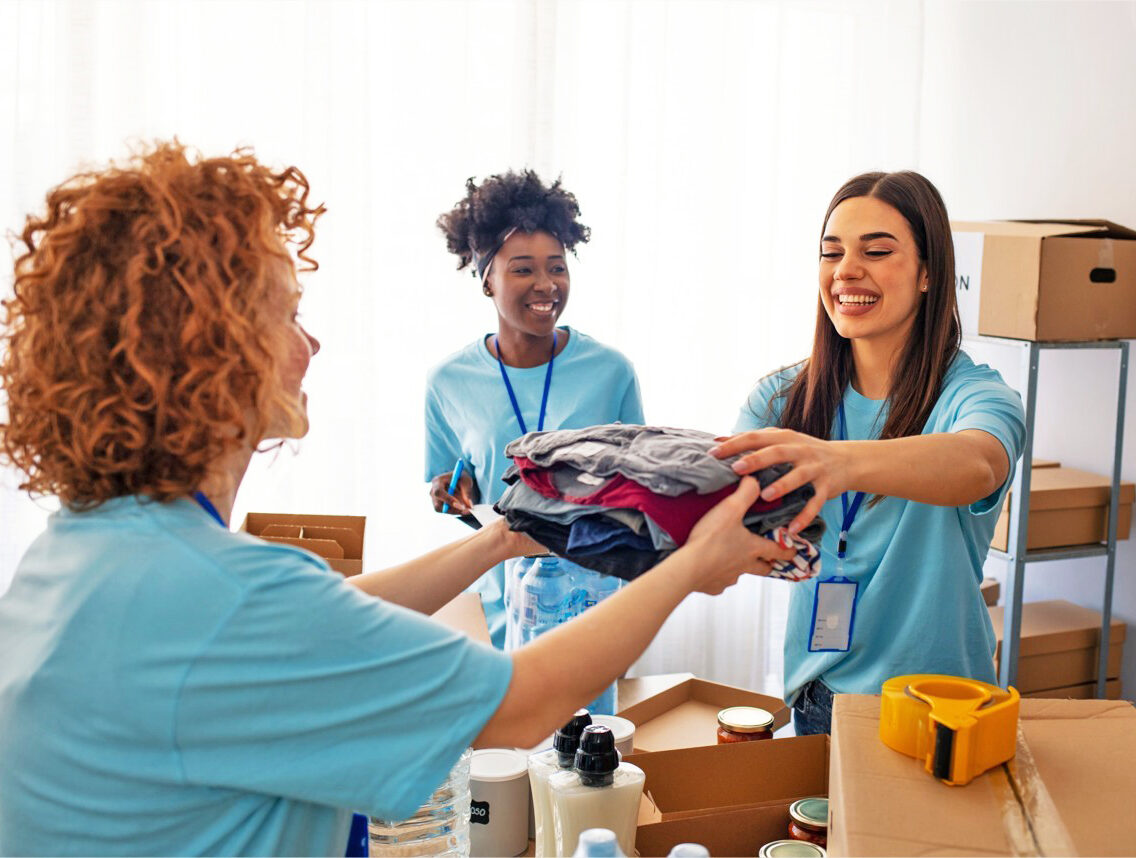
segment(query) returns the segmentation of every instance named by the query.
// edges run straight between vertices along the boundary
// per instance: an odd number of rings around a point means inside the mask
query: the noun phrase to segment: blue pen
[[[459,458],[456,463],[448,489],[448,493],[452,496],[457,488],[464,468],[464,460]],[[445,514],[449,513],[450,506],[447,501],[442,507],[441,512]]]

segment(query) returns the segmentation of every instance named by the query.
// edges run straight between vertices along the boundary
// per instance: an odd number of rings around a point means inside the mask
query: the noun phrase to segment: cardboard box
[[[1070,468],[1055,467],[1035,470],[1031,476],[1027,539],[1027,549],[1099,543],[1107,539],[1108,512],[1111,484],[1110,477]],[[1136,484],[1121,482],[1117,539],[1127,539],[1130,532],[1133,500],[1136,495]],[[1012,507],[1012,492],[1008,492],[997,522],[991,544],[996,550],[1007,551],[1010,513]]]
[[[984,578],[980,585],[980,589],[984,602],[988,606],[993,606],[997,604],[1000,594],[1000,582],[995,579]]]
[[[1023,693],[1056,689],[1095,681],[1097,677],[1101,613],[1062,600],[1023,603],[1016,687]],[[1119,678],[1127,625],[1114,617],[1111,623],[1108,669],[1107,679]],[[996,666],[999,662],[1003,629],[1004,606],[995,606],[988,609],[997,640]]]
[[[626,760],[639,766],[646,774],[645,797],[635,844],[640,856],[665,856],[676,843],[685,842],[703,843],[713,856],[754,855],[764,843],[788,837],[789,805],[798,798],[828,795],[829,737],[820,735],[630,755]]]
[[[358,574],[362,571],[364,537],[366,516],[345,516],[249,512],[240,529],[263,539],[292,544],[306,549],[324,558],[331,568],[346,576]]]
[[[835,697],[829,781],[830,811],[827,852],[833,856],[962,855],[1131,855],[1136,849],[1136,813],[1131,812],[1136,791],[1136,709],[1128,702],[1026,699],[1021,702],[1019,748],[1015,759],[980,776],[965,786],[948,786],[928,775],[923,763],[886,747],[879,738],[879,696],[842,694]]]
[[[774,716],[774,730],[789,722],[790,713],[783,700],[754,692],[705,680],[692,678],[651,696],[633,705],[622,708],[617,714],[636,723],[634,746],[636,753],[717,745],[717,714],[721,709],[732,706],[752,706],[767,710]]]
[[[1104,220],[1062,220],[1046,222],[1022,221],[952,222],[956,268],[956,288],[964,336],[978,334],[1042,341],[1072,341],[1136,338],[1136,231]]]
[[[1022,697],[1056,699],[1096,699],[1096,682],[1091,682],[1040,691],[1030,692],[1022,695]],[[1112,700],[1122,700],[1122,684],[1120,679],[1106,680],[1106,688],[1105,699]]]

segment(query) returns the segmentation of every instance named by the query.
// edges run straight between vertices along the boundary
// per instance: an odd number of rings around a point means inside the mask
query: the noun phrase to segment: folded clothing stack
[[[738,457],[719,460],[707,453],[718,443],[711,434],[694,430],[610,423],[583,429],[531,432],[509,444],[505,451],[514,461],[503,477],[510,485],[495,506],[513,530],[526,533],[555,553],[588,568],[630,581],[652,567],[685,542],[696,522],[711,508],[734,491],[739,478],[730,466]],[[820,555],[815,545],[825,530],[819,516],[796,537],[786,527],[815,493],[808,483],[773,501],[756,500],[743,520],[749,530],[798,551],[792,560],[777,563],[770,576],[797,581],[815,576],[820,570]],[[778,465],[754,473],[763,488],[790,471],[790,465]]]

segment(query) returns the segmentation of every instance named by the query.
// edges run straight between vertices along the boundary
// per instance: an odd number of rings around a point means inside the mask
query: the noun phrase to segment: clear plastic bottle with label
[[[506,612],[506,630],[505,649],[510,651],[521,647],[521,634],[523,603],[522,594],[522,582],[525,575],[541,558],[535,555],[506,559],[504,566],[504,588],[503,599]]]
[[[546,556],[540,558],[525,574],[521,582],[521,644],[529,643],[542,634],[571,619],[575,614],[572,575],[559,558],[552,556]]]
[[[554,733],[552,749],[529,755],[528,768],[533,800],[534,846],[536,858],[545,858],[556,855],[556,839],[548,787],[549,777],[562,770],[571,770],[583,730],[591,724],[591,717],[585,708],[576,712],[572,719]]]
[[[624,853],[633,854],[638,811],[645,780],[645,773],[635,765],[620,762],[611,731],[606,726],[594,725],[584,729],[572,771],[561,771],[549,777],[549,790],[556,833],[556,855],[568,855],[575,851],[581,832],[591,828],[605,828],[614,832]]]
[[[385,820],[375,817],[369,819],[369,855],[384,858],[395,856],[442,856],[446,858],[467,858],[470,854],[470,795],[469,778],[471,750],[467,748],[445,780],[412,817],[401,821]]]

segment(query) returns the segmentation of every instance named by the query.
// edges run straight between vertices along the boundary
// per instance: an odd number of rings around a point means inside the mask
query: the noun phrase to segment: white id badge
[[[808,651],[813,652],[845,652],[849,650],[854,623],[858,584],[844,577],[835,577],[818,581],[816,588],[812,618],[812,629]]]

